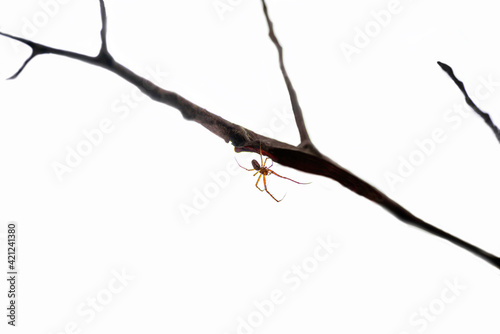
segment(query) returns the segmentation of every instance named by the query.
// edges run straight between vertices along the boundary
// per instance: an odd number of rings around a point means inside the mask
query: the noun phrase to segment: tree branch
[[[479,108],[476,105],[469,96],[464,86],[463,82],[458,79],[455,75],[452,68],[448,65],[444,63],[437,61],[438,65],[440,66],[442,70],[446,72],[462,92],[465,98],[466,102],[485,122],[491,129],[495,135],[498,141],[500,142],[500,130],[494,123],[491,118],[489,114],[484,112]]]
[[[264,13],[269,30],[269,37],[276,47],[278,51],[280,68],[288,90],[297,127],[299,131],[300,137],[301,142],[299,146],[305,149],[308,149],[318,154],[320,154],[311,141],[305,125],[302,110],[300,106],[296,92],[289,77],[284,64],[283,49],[278,40],[276,36],[274,31],[273,24],[269,16],[266,1],[262,0],[262,4]]]
[[[0,32],[4,36],[26,44],[32,48],[32,54],[12,78],[17,77],[24,69],[27,63],[40,54],[53,54],[71,58],[104,68],[121,77],[135,86],[152,99],[178,109],[186,120],[195,121],[227,142],[231,142],[236,152],[260,152],[280,164],[308,173],[324,176],[336,181],[356,193],[378,204],[402,221],[451,242],[481,258],[500,270],[500,258],[493,255],[442,230],[427,223],[414,215],[373,186],[339,165],[309,146],[304,145],[305,141],[296,147],[256,133],[239,125],[230,122],[193,103],[174,92],[166,90],[139,76],[116,61],[108,52],[106,42],[106,15],[103,1],[100,0],[102,24],[101,37],[101,49],[98,55],[93,57],[69,51],[53,48],[18,37]],[[309,141],[303,120],[296,123],[302,132],[301,138]],[[298,106],[296,95],[291,93],[292,104]],[[287,76],[281,59],[281,64],[286,82]],[[265,14],[271,27],[266,8],[263,1]],[[299,107],[296,113],[296,117],[302,114]]]
[[[107,46],[107,17],[105,5],[103,0],[99,0],[100,4],[100,9],[102,26],[101,33],[100,32],[101,38],[101,49],[100,53],[103,54],[109,54]]]

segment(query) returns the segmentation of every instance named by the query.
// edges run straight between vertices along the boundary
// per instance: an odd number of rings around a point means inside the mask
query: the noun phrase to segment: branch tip
[[[37,55],[33,52],[25,61],[18,71],[13,75],[6,80],[13,80],[17,78],[28,64],[28,63]]]
[[[479,115],[490,128],[493,132],[499,142],[500,142],[500,130],[494,123],[491,118],[489,114],[481,110],[473,101],[468,94],[462,81],[459,80],[454,73],[452,67],[439,61],[437,63],[443,71],[445,71],[457,86],[460,90],[464,96],[467,104]]]
[[[450,66],[442,62],[438,61],[437,60],[437,64],[446,72],[450,72],[449,71],[453,72]]]

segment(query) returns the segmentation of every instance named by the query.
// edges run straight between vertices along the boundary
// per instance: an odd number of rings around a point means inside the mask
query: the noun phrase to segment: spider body
[[[266,158],[263,162],[262,152],[260,152],[261,164],[259,164],[257,160],[253,159],[251,162],[253,169],[249,169],[244,167],[240,165],[238,161],[236,160],[239,166],[244,169],[248,171],[256,171],[253,176],[260,174],[255,185],[261,192],[265,191],[277,202],[281,202],[283,199],[277,200],[267,189],[266,176],[273,174],[281,178],[289,180],[298,184],[308,184],[306,183],[301,183],[286,177],[281,176],[270,169],[274,165],[273,161],[270,166],[265,166],[267,161],[270,158]],[[262,177],[264,185],[264,189],[261,189],[258,184]]]
[[[261,167],[258,162],[254,159],[251,161],[252,167],[253,165],[254,170],[256,170],[260,171]]]

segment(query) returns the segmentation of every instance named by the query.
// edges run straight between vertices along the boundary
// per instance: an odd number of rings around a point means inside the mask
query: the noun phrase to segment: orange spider
[[[273,161],[269,167],[264,166],[269,158],[265,157],[267,158],[263,162],[262,151],[260,152],[261,165],[254,158],[251,162],[253,169],[249,169],[244,167],[240,165],[238,161],[235,159],[240,167],[248,171],[257,171],[253,176],[260,174],[255,185],[261,192],[266,191],[275,201],[280,202],[283,200],[286,194],[284,195],[282,199],[278,200],[268,191],[266,181],[266,176],[273,174],[281,178],[289,180],[298,184],[310,184],[308,183],[304,183],[298,182],[289,178],[281,176],[270,169],[274,163]],[[261,178],[262,177],[264,185],[264,189],[261,189],[258,184]]]

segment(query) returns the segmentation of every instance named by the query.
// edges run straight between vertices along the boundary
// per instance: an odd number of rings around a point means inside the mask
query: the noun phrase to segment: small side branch
[[[283,49],[278,40],[276,36],[274,31],[273,24],[270,18],[265,0],[262,0],[263,9],[265,16],[269,29],[269,37],[276,47],[278,51],[280,68],[286,84],[289,94],[296,122],[297,127],[299,131],[300,137],[301,142],[299,146],[312,151],[319,154],[319,151],[315,148],[310,139],[306,128],[302,110],[300,106],[296,92],[289,77],[284,64]]]
[[[100,34],[101,36],[101,47],[100,51],[99,56],[104,57],[110,57],[110,55],[108,51],[107,40],[107,17],[105,5],[103,0],[99,0],[100,4],[100,8],[102,27]]]
[[[472,100],[469,96],[464,86],[463,82],[458,79],[455,75],[452,68],[448,65],[444,63],[437,61],[438,65],[440,66],[442,70],[446,72],[462,92],[465,98],[466,102],[485,122],[491,129],[495,135],[498,141],[500,142],[500,130],[494,123],[491,118],[489,114],[482,111]]]

